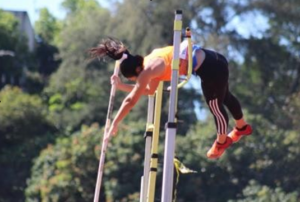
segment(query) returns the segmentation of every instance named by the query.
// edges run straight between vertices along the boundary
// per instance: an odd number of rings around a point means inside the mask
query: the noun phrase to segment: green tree
[[[110,15],[108,11],[98,6],[96,2],[91,5],[88,1],[86,6],[82,5],[81,9],[76,11],[76,15],[69,15],[64,23],[64,28],[59,35],[60,41],[58,45],[62,62],[58,70],[51,76],[49,84],[44,92],[45,97],[49,105],[50,115],[51,119],[55,120],[56,125],[59,129],[71,131],[79,129],[82,123],[89,124],[96,121],[102,124],[105,122],[107,108],[107,104],[102,104],[108,100],[108,96],[110,88],[108,75],[112,74],[112,70],[104,63],[100,63],[97,61],[88,61],[86,52],[89,47],[95,46],[106,32],[106,22],[110,20]]]
[[[276,43],[269,38],[261,39],[252,39],[247,40],[247,50],[245,56],[245,63],[240,69],[239,75],[235,76],[245,79],[241,80],[238,80],[236,87],[238,94],[243,98],[244,102],[253,113],[264,114],[266,117],[280,126],[288,128],[291,127],[291,121],[285,114],[282,106],[286,105],[289,98],[294,90],[299,91],[299,87],[295,88],[294,84],[296,81],[295,75],[291,72],[294,72],[295,64],[297,67],[297,59],[283,46]],[[254,89],[251,91],[247,90],[250,85]],[[269,50],[276,50],[276,52]],[[287,61],[286,58],[290,58]]]
[[[288,98],[287,99],[287,105],[283,107],[283,113],[286,113],[284,114],[290,118],[288,119],[292,121],[292,123],[293,127],[291,128],[297,131],[299,131],[300,129],[299,124],[300,116],[299,118],[300,112],[300,103],[299,101],[300,93],[295,93]]]
[[[300,195],[296,192],[288,193],[282,192],[281,188],[277,188],[273,189],[267,186],[265,186],[261,185],[254,181],[250,181],[249,185],[243,190],[243,197],[244,199],[233,200],[229,200],[229,202],[279,202],[294,202],[298,201]]]
[[[38,159],[35,160],[29,185],[26,190],[26,201],[51,201],[56,202],[69,200],[81,202],[92,201],[96,182],[99,159],[98,160],[101,149],[101,143],[103,135],[103,130],[98,128],[95,124],[90,127],[83,126],[81,131],[77,132],[66,138],[58,138],[54,145],[50,145],[44,149]],[[139,190],[140,178],[142,174],[141,166],[143,158],[142,152],[143,150],[141,128],[138,124],[134,124],[126,131],[124,131],[112,140],[112,144],[108,148],[105,165],[105,172],[103,176],[103,182],[101,201],[109,201],[128,200],[133,201],[137,199],[137,193]]]
[[[55,45],[59,34],[62,28],[62,24],[49,12],[47,8],[42,8],[44,9],[40,9],[40,13],[39,18],[35,23],[35,31],[38,38],[37,45],[35,53],[37,59],[38,65],[38,71],[42,76],[47,77],[57,69],[61,60],[57,58],[59,53],[58,49]]]
[[[54,139],[54,135],[55,129],[51,123],[46,118],[46,109],[39,97],[35,96],[31,96],[23,92],[18,87],[12,87],[6,86],[0,93],[0,162],[1,166],[0,201],[23,201],[24,198],[23,191],[26,185],[26,180],[30,173],[30,169],[32,164],[32,159],[38,155],[39,151]]]
[[[34,28],[36,33],[41,39],[42,40],[47,42],[50,44],[55,44],[55,39],[60,31],[61,29],[61,25],[59,21],[51,14],[47,8],[43,8],[39,10],[39,18],[35,23]]]
[[[110,24],[111,35],[124,40],[124,42],[134,54],[144,55],[149,54],[152,49],[166,45],[171,45],[173,42],[173,32],[174,12],[176,9],[189,10],[189,4],[185,2],[176,0],[174,1],[167,0],[167,1],[158,2],[131,0],[126,0],[122,2],[112,4],[114,9],[116,10],[116,14]],[[183,29],[190,25],[191,16],[192,14],[186,12],[186,15],[183,15]],[[129,15],[129,13],[134,13],[134,15]]]
[[[69,15],[77,14],[78,11],[79,13],[81,9],[87,9],[91,8],[94,9],[95,7],[99,7],[99,3],[97,1],[93,0],[64,0],[62,3],[62,7],[66,10]]]

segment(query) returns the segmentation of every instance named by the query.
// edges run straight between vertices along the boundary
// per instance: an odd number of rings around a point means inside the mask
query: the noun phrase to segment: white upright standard
[[[175,120],[175,114],[177,110],[177,94],[178,90],[177,86],[178,80],[179,58],[180,45],[182,28],[182,10],[176,10],[175,14],[174,29],[174,33],[173,44],[174,48],[173,55],[172,67],[171,88],[170,97],[169,110],[168,121],[166,125],[166,133],[165,144],[164,159],[163,178],[162,193],[162,197],[161,202],[171,202],[173,193],[173,176],[174,168],[173,163],[175,148],[175,139],[177,128],[177,124]]]

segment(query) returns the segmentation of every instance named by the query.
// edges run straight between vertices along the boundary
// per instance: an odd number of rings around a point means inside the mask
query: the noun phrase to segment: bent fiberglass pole
[[[162,195],[161,202],[172,202],[173,178],[173,174],[174,170],[173,163],[175,148],[175,139],[177,128],[177,124],[175,121],[175,114],[177,110],[177,96],[178,90],[177,86],[178,80],[179,58],[180,43],[181,39],[182,21],[182,11],[177,9],[175,13],[174,28],[173,48],[174,47],[173,53],[171,85],[170,100],[168,121],[166,125],[166,131],[165,146],[164,157],[163,180],[162,191]]]

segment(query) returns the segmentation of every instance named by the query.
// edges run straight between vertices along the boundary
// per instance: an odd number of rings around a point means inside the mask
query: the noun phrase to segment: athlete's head
[[[123,54],[126,54],[126,59],[123,60],[120,65],[120,70],[123,76],[129,79],[136,78],[139,74],[143,68],[143,57],[139,55],[131,55],[128,50],[124,45],[123,43],[115,39],[111,38],[106,38],[108,39],[101,40],[103,41],[97,45],[99,46],[91,48],[90,48],[88,52],[89,52],[90,56],[92,59],[97,58],[103,58],[107,56],[115,60],[120,60],[123,56]]]

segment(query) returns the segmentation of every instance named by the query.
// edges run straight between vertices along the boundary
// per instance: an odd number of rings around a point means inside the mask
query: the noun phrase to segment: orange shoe
[[[235,126],[234,128],[229,134],[228,136],[233,140],[233,143],[235,143],[239,141],[241,137],[251,135],[252,131],[252,127],[248,124],[247,124],[245,129],[241,131],[242,130],[238,130]]]
[[[207,153],[207,157],[211,159],[213,159],[221,157],[221,156],[227,148],[231,146],[233,142],[231,138],[227,136],[226,139],[225,143],[221,144],[216,141],[214,143],[211,148]]]

